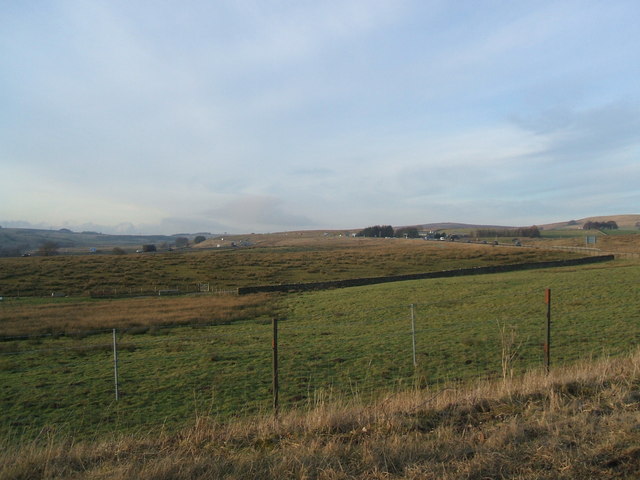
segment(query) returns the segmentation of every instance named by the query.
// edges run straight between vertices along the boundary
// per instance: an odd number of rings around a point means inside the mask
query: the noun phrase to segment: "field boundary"
[[[318,282],[238,287],[238,295],[268,292],[286,292],[320,290],[351,287],[412,280],[445,278],[517,271],[533,269],[583,265],[610,261],[615,259],[615,255],[600,255],[573,259],[505,265],[463,268],[451,270],[380,277],[370,277],[340,280]]]

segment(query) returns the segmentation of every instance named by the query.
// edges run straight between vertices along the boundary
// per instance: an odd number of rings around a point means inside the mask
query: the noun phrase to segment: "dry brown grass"
[[[17,300],[4,300],[0,313],[0,337],[6,337],[47,333],[58,334],[70,334],[110,328],[150,327],[155,326],[230,322],[246,318],[254,318],[269,314],[273,308],[267,295],[252,295],[247,297],[202,295],[181,297],[155,297],[90,301],[68,301],[33,304]]]
[[[373,406],[324,402],[307,412],[296,411],[284,414],[278,419],[266,416],[226,424],[202,417],[191,427],[177,434],[158,432],[135,436],[125,436],[86,443],[76,443],[43,435],[39,441],[17,446],[7,443],[0,451],[0,479],[75,478],[100,479],[244,479],[248,478],[345,479],[508,479],[638,478],[640,470],[640,351],[624,358],[584,363],[572,368],[553,371],[549,377],[537,372],[509,381],[478,383],[469,387],[450,385],[437,390],[423,390],[387,397]]]
[[[613,253],[618,254],[630,253],[635,254],[640,254],[640,234],[633,234],[617,235],[613,234],[611,235],[598,235],[597,240],[597,244],[588,246],[589,248],[593,248],[599,250],[601,254]],[[545,247],[554,246],[587,248],[584,237],[580,237],[549,239],[548,238],[533,240],[529,239],[525,243]]]
[[[574,258],[581,255],[570,252],[522,248],[495,248],[489,245],[477,245],[453,242],[427,242],[420,240],[296,236],[272,234],[254,242],[255,248],[218,249],[184,253],[173,252],[144,255],[101,255],[12,258],[0,258],[0,296],[51,296],[52,292],[74,296],[87,296],[91,293],[121,294],[152,291],[165,288],[189,291],[201,283],[208,283],[211,289],[225,290],[254,285],[309,282],[416,273],[486,265],[498,265]],[[263,240],[267,246],[261,247]]]
[[[309,246],[309,245],[316,246],[322,244],[336,246],[345,246],[365,242],[383,242],[387,239],[362,238],[364,237],[353,238],[345,231],[326,231],[309,230],[305,231],[298,231],[257,234],[227,235],[221,237],[210,239],[194,246],[196,248],[212,248],[217,246],[226,247],[230,246],[232,242],[238,244],[242,242],[247,242],[254,246],[258,247]]]
[[[622,253],[640,253],[640,234],[630,234],[628,235],[616,235],[602,236],[598,237],[598,248],[604,251]]]

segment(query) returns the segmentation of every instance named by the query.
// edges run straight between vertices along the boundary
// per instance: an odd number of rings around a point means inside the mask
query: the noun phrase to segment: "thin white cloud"
[[[206,215],[229,226],[234,230],[246,230],[252,226],[262,230],[272,231],[286,228],[305,227],[310,227],[314,225],[314,221],[302,214],[292,213],[280,198],[269,196],[253,196],[239,196],[221,207],[207,211]]]
[[[520,219],[549,215],[551,204],[566,205],[568,217],[599,188],[600,209],[632,209],[636,198],[640,89],[636,80],[640,74],[639,32],[633,20],[640,14],[638,2],[518,2],[499,5],[493,2],[347,1],[319,2],[189,2],[182,4],[147,2],[44,2],[37,10],[18,3],[4,10],[0,22],[0,102],[0,218],[15,222],[103,226],[117,230],[274,230],[309,226],[345,228],[372,223],[418,224],[434,219],[514,223]]]

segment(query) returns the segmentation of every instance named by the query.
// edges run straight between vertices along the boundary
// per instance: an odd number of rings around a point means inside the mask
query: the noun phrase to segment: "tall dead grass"
[[[154,432],[144,435],[115,437],[87,443],[44,436],[34,443],[14,445],[6,440],[0,451],[0,479],[73,478],[104,479],[244,479],[248,478],[345,479],[460,479],[517,478],[521,479],[636,478],[640,468],[640,351],[626,357],[584,363],[565,369],[555,369],[548,377],[541,372],[531,372],[521,377],[475,383],[470,386],[450,385],[437,389],[418,390],[389,396],[372,405],[340,402],[321,402],[307,411],[290,411],[276,419],[267,415],[226,423],[207,418],[198,418],[194,425],[176,434]]]

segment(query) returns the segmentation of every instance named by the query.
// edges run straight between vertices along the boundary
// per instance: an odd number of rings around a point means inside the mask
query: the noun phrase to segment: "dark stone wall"
[[[614,255],[604,255],[556,261],[536,262],[519,264],[464,268],[452,270],[413,274],[378,277],[360,278],[319,282],[241,287],[237,289],[239,295],[262,292],[284,292],[318,290],[350,287],[411,280],[441,278],[506,272],[554,267],[582,265],[614,260]]]

